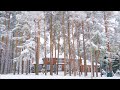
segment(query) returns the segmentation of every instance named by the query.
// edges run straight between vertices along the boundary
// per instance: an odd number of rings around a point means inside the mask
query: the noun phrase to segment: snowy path
[[[0,75],[0,79],[91,79],[91,75],[92,74],[88,73],[88,76],[85,77],[83,72],[83,75],[80,76],[76,75],[78,76],[71,75],[73,76],[66,75],[65,77],[63,72],[59,72],[59,75],[54,74],[52,77],[48,72],[47,76],[43,75],[45,74],[39,73],[39,75],[36,75],[33,73],[27,75],[25,74],[20,75],[22,74],[18,75],[17,74],[15,75],[11,74],[5,75]],[[100,75],[99,73],[99,77],[93,77],[93,79],[120,79],[120,77],[115,76],[113,77],[104,77],[106,76],[100,77]]]

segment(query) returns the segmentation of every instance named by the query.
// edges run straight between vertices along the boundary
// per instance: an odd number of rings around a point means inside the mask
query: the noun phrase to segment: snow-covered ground
[[[50,73],[47,73],[47,75],[45,75],[41,73],[38,74],[40,75],[36,75],[33,73],[26,75],[27,74],[22,74],[16,75],[18,74],[14,75],[12,74],[4,75],[0,75],[0,79],[120,79],[120,76],[116,76],[110,77],[103,76],[101,77],[99,72],[99,77],[95,77],[91,78],[91,73],[88,73],[88,77],[87,75],[85,78],[84,73],[80,76],[79,75],[75,76],[73,74],[70,76],[67,74],[65,77],[63,72],[62,72],[57,73],[60,75],[53,74],[53,76],[50,75]]]

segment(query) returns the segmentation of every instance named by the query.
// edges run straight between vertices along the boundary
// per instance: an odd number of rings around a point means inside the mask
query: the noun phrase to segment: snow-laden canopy
[[[29,53],[29,51],[30,50],[26,49],[22,51],[21,54]]]
[[[72,17],[71,16],[70,20],[77,20],[82,21],[86,19],[87,15],[85,12],[86,11],[71,11],[70,14]]]

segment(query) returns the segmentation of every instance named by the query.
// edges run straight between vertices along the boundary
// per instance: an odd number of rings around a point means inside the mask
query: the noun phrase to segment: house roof
[[[62,61],[60,59],[63,59],[64,57],[64,53],[60,54],[59,53],[59,60]],[[39,64],[43,64],[43,60],[45,59],[41,58],[39,60]],[[86,64],[89,65],[91,65],[91,61],[90,60],[86,60]],[[46,58],[50,58],[50,53],[46,55]],[[56,59],[58,56],[58,51],[56,49]],[[84,65],[84,59],[82,57],[82,65]],[[55,58],[55,55],[53,51],[53,58]],[[63,62],[59,62],[59,64],[65,64]],[[77,61],[78,57],[76,54],[76,59]],[[35,62],[32,63],[35,64]],[[99,62],[98,65],[100,65]],[[95,66],[95,61],[94,64]]]
[[[86,64],[89,65],[91,65],[91,61],[90,60],[86,60]],[[63,64],[65,63],[61,62],[63,60],[61,60],[60,59],[62,59],[64,58],[59,58],[59,59],[60,61],[59,61],[59,64]],[[82,57],[82,65],[84,65],[84,59]],[[94,61],[94,66],[96,64]],[[100,65],[98,62],[97,65]],[[44,60],[44,59],[43,58],[43,60]],[[76,58],[76,60],[77,60],[77,59]]]

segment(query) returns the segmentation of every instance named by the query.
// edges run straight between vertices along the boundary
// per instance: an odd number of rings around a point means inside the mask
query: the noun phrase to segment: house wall
[[[91,72],[91,65],[87,65],[87,71],[90,72]],[[82,72],[84,72],[84,65],[82,65]],[[96,66],[94,66],[94,72],[96,72]],[[99,68],[98,71],[99,72],[100,72]]]
[[[54,69],[57,62],[57,58],[52,58],[52,61],[50,62],[50,59],[51,58],[45,58],[43,61],[45,62],[43,63],[47,65],[47,69],[49,72],[50,68],[50,63],[51,63],[53,64],[53,67]],[[64,58],[60,59],[63,61],[60,63],[63,63],[63,64],[58,64],[59,70],[60,71],[64,71],[64,64]],[[87,71],[90,72],[91,72],[91,65],[87,65]],[[84,65],[82,65],[81,68],[82,72],[84,72]],[[94,72],[96,72],[96,66],[94,66]],[[70,62],[72,63],[74,60],[75,59],[71,59]],[[41,65],[43,65],[42,63]],[[61,69],[60,70],[60,68],[61,68]],[[98,71],[99,71],[99,70],[98,69]]]

